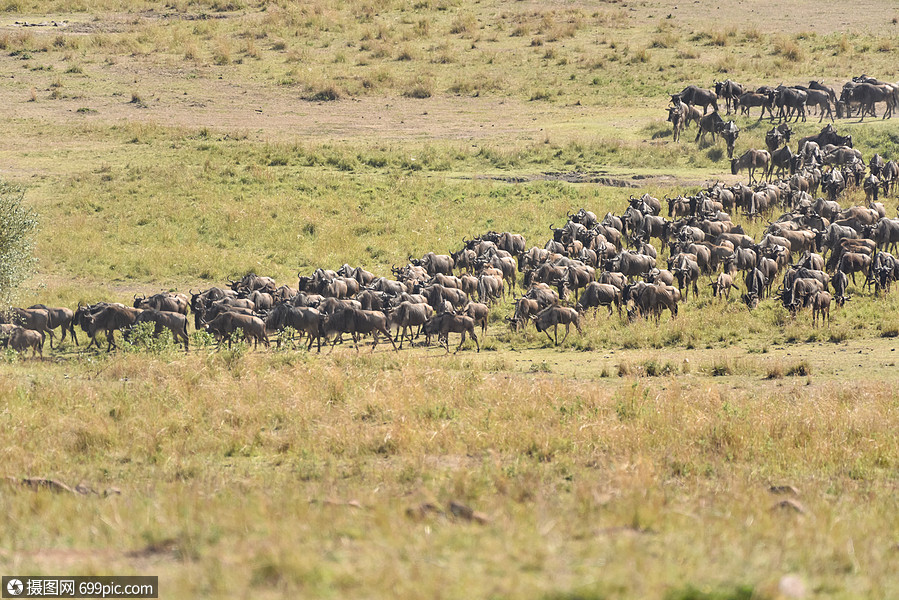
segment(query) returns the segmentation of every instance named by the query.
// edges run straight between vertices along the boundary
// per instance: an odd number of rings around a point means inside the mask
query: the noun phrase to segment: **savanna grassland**
[[[897,336],[899,300],[851,285],[852,298],[827,327],[812,328],[807,312],[793,320],[771,300],[750,315],[738,300],[716,301],[705,286],[674,321],[626,323],[601,311],[557,348],[541,334],[509,332],[510,299],[495,307],[480,354],[470,344],[453,357],[436,347],[320,355],[295,348],[218,350],[198,333],[187,356],[169,341],[138,338],[109,356],[67,343],[36,361],[5,355],[0,367],[0,454],[2,461],[0,568],[4,574],[158,574],[163,597],[568,598],[886,598],[899,596]],[[468,2],[448,0],[346,2],[0,1],[0,100],[4,106],[0,177],[25,187],[27,204],[39,215],[36,274],[19,289],[17,304],[127,301],[136,293],[204,288],[252,271],[292,285],[297,273],[349,263],[383,274],[412,255],[456,250],[463,239],[490,229],[514,231],[540,246],[571,210],[622,213],[630,193],[689,194],[711,180],[733,181],[722,144],[672,143],[664,109],[671,92],[728,77],[750,85],[822,81],[834,86],[859,73],[899,80],[899,8],[885,0],[854,2],[751,2]],[[837,122],[864,154],[899,158],[899,127],[893,121]],[[768,123],[741,116],[737,150],[762,146]],[[50,478],[87,492],[36,490],[18,483],[24,477]],[[793,128],[802,136],[821,128],[812,119]],[[843,206],[863,202],[863,193],[851,192]],[[744,224],[758,238],[764,223]]]

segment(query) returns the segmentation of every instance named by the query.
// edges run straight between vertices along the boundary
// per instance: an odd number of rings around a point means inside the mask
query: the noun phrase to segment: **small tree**
[[[33,233],[37,225],[36,214],[24,206],[24,191],[20,186],[5,182],[0,182],[0,303],[8,304],[16,287],[31,274],[35,261],[33,254]]]

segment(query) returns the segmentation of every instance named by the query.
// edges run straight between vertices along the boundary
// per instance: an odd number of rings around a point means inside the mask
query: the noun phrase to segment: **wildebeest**
[[[726,114],[730,114],[732,106],[736,113],[737,100],[744,92],[743,86],[727,78],[724,82],[715,82],[715,90],[717,97],[725,99],[726,110]]]
[[[722,297],[729,300],[730,291],[733,284],[733,279],[730,274],[721,272],[718,276],[715,282],[711,283],[710,285],[713,291],[713,297]]]
[[[537,314],[541,309],[541,305],[537,300],[532,298],[522,297],[517,300],[515,304],[515,310],[512,317],[508,320],[513,331],[517,331],[525,327],[530,320],[531,315]]]
[[[645,255],[624,251],[613,258],[608,260],[604,263],[603,268],[610,271],[616,271],[621,273],[627,277],[632,277],[641,276],[656,266],[656,259]]]
[[[115,331],[127,328],[133,325],[142,310],[115,304],[109,304],[101,307],[98,311],[87,313],[85,318],[88,334],[91,339],[91,344],[95,344],[99,347],[96,337],[96,333],[102,330],[106,335],[108,346],[106,350],[110,351],[116,346],[114,336]]]
[[[265,291],[270,293],[274,292],[277,286],[274,280],[270,277],[257,276],[255,273],[249,273],[238,281],[229,279],[229,284],[232,290],[236,292],[241,292],[250,293],[256,290]]]
[[[678,303],[680,299],[680,292],[672,286],[663,286],[639,282],[626,287],[622,292],[622,298],[624,302],[633,301],[640,315],[646,318],[651,316],[655,318],[656,322],[660,321],[662,310],[669,309],[673,319],[678,313]]]
[[[475,323],[481,325],[482,335],[486,335],[486,331],[488,323],[489,312],[489,308],[486,304],[474,302],[470,302],[464,309],[463,314],[473,319]]]
[[[6,333],[2,339],[2,344],[9,347],[21,354],[30,349],[32,350],[32,358],[38,355],[42,358],[42,349],[44,341],[44,334],[40,331],[15,326],[10,332]]]
[[[579,312],[583,312],[592,306],[595,315],[598,306],[607,306],[609,311],[609,316],[612,316],[612,305],[614,304],[620,316],[621,312],[621,290],[613,285],[595,282],[591,282],[586,286],[577,303],[576,308]]]
[[[668,107],[668,117],[667,121],[672,123],[673,141],[676,142],[679,140],[680,133],[684,126],[684,112],[680,106]]]
[[[154,323],[154,328],[153,337],[158,337],[162,331],[163,328],[168,329],[172,332],[175,343],[182,343],[184,348],[185,352],[189,351],[189,340],[187,332],[187,318],[185,314],[179,312],[169,311],[162,311],[151,308],[142,310],[135,320],[135,324],[140,323]]]
[[[881,219],[872,228],[872,237],[879,249],[895,252],[899,241],[899,219]]]
[[[566,333],[561,343],[564,343],[570,332],[570,326],[573,322],[579,334],[581,333],[580,318],[578,311],[572,308],[558,305],[553,305],[544,309],[533,317],[537,331],[546,333],[547,337],[554,341],[555,345],[559,345],[558,336],[558,326],[561,324],[566,326]],[[549,336],[548,329],[554,327],[554,337]]]
[[[388,315],[388,328],[395,326],[397,329],[397,337],[400,342],[399,348],[402,349],[407,330],[411,330],[408,335],[411,344],[413,338],[411,332],[412,327],[417,327],[421,328],[434,314],[434,310],[429,304],[421,304],[404,301],[394,308]]]
[[[767,109],[771,118],[774,118],[773,109],[773,105],[770,97],[766,94],[754,92],[746,92],[738,97],[735,101],[735,105],[739,105],[742,113],[748,116],[750,108],[761,107],[761,111],[758,120],[761,121]]]
[[[372,333],[374,339],[371,351],[373,352],[378,343],[378,336],[383,335],[389,340],[395,351],[399,351],[387,327],[387,316],[378,311],[367,311],[353,308],[340,310],[333,313],[324,315],[321,321],[322,332],[326,337],[334,333],[347,333],[351,334],[357,353],[358,351],[358,335]],[[331,345],[331,352],[341,336],[337,335]]]
[[[436,273],[441,273],[445,275],[452,275],[454,264],[453,258],[449,255],[438,255],[432,252],[427,252],[420,260],[416,261],[410,257],[410,261],[413,265],[423,267],[426,271],[429,277],[433,277]]]
[[[49,325],[50,321],[50,316],[47,310],[40,308],[36,308],[24,309],[12,306],[6,314],[0,315],[0,323],[8,323],[21,326],[26,329],[39,331],[50,337],[51,349],[53,346],[53,333]]]
[[[154,309],[160,311],[178,312],[186,315],[191,302],[187,295],[183,294],[159,293],[149,297],[143,296],[139,297],[135,294],[133,308],[146,309]]]
[[[853,284],[856,285],[855,272],[867,272],[870,266],[872,259],[871,255],[853,252],[844,252],[840,259],[838,269],[847,275],[852,277]]]
[[[848,285],[848,278],[846,274],[838,270],[835,273],[831,279],[831,285],[833,289],[834,296],[839,306],[843,306],[844,302],[850,298],[847,293]]]
[[[789,120],[792,114],[796,114],[796,122],[801,115],[803,121],[807,120],[805,108],[808,97],[808,94],[804,90],[780,85],[773,91],[773,104],[779,108],[778,114],[779,118]]]
[[[65,307],[51,307],[41,304],[37,304],[29,307],[29,309],[40,309],[45,310],[48,314],[48,328],[51,330],[60,327],[62,332],[61,342],[66,339],[67,332],[70,333],[76,345],[79,345],[75,331],[74,311]],[[52,347],[52,337],[51,339],[51,349]]]
[[[716,110],[708,115],[704,116],[700,121],[698,131],[694,141],[699,143],[701,139],[704,141],[706,133],[711,133],[712,139],[714,143],[716,135],[724,125],[724,121]]]
[[[468,316],[448,313],[438,314],[427,321],[424,326],[425,333],[430,336],[436,334],[441,344],[445,346],[447,353],[449,353],[449,348],[448,337],[449,333],[457,333],[461,334],[460,344],[457,348],[456,353],[460,350],[468,333],[475,342],[479,353],[479,342],[475,332],[475,320]]]
[[[753,181],[753,176],[756,169],[761,169],[764,175],[770,161],[771,155],[765,150],[749,149],[737,159],[731,159],[731,170],[733,175],[737,175],[742,170],[747,169],[749,172],[749,179],[750,185]]]
[[[719,132],[725,140],[726,144],[728,158],[732,160],[735,147],[735,141],[739,135],[739,129],[734,121],[728,121],[722,125]]]
[[[681,100],[688,105],[698,105],[703,107],[703,115],[710,106],[714,111],[718,112],[717,96],[714,90],[700,88],[695,85],[688,85],[685,89],[681,91],[679,95]]]
[[[214,335],[220,344],[226,338],[230,349],[233,341],[233,335],[238,329],[242,331],[245,338],[252,338],[254,343],[254,349],[258,348],[258,342],[262,341],[266,348],[270,346],[266,331],[265,322],[259,317],[237,313],[232,311],[221,312],[212,320],[203,324],[204,330]]]
[[[267,331],[282,331],[288,327],[308,336],[307,351],[311,350],[312,343],[317,341],[317,352],[321,351],[321,341],[320,328],[321,314],[317,309],[309,307],[299,307],[281,304],[272,309],[264,320]],[[276,343],[280,348],[281,340],[280,335]]]
[[[830,320],[829,312],[832,299],[831,294],[825,291],[817,291],[817,292],[805,295],[802,299],[802,304],[806,306],[810,305],[812,309],[812,325],[817,327],[819,314],[823,324],[829,324]]]

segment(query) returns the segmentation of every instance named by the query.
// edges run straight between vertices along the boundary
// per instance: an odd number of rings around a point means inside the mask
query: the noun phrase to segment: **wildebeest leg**
[[[381,331],[392,344],[395,352],[398,352],[398,349],[392,338],[389,334],[389,332],[385,327],[385,329]]]
[[[547,336],[550,341],[553,341],[553,339],[548,332],[548,328],[543,330],[544,332]]]
[[[466,335],[466,332],[463,330],[461,333],[460,343],[455,352],[456,354],[459,351],[464,343]]]
[[[564,345],[564,343],[568,336],[570,332],[570,323],[566,323],[566,332],[564,337],[563,338],[562,342]]]
[[[333,349],[337,342],[339,338],[339,336],[335,336],[335,337],[331,344],[331,347],[328,353],[329,354],[333,352]]]

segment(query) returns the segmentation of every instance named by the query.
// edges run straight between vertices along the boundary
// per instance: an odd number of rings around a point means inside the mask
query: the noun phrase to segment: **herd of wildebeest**
[[[735,142],[739,135],[739,128],[733,120],[726,121],[720,116],[718,100],[725,102],[726,115],[741,113],[748,116],[751,109],[760,108],[759,121],[768,113],[770,119],[786,124],[791,120],[806,122],[808,110],[814,108],[819,112],[819,124],[826,116],[834,123],[834,113],[837,118],[859,117],[860,122],[867,116],[877,117],[876,107],[879,102],[884,104],[882,119],[891,118],[894,110],[899,104],[899,83],[889,83],[862,74],[843,84],[839,98],[834,89],[817,81],[810,81],[808,86],[763,85],[753,90],[729,79],[715,83],[715,88],[706,88],[690,85],[671,97],[671,103],[668,109],[668,120],[672,125],[673,140],[677,143],[683,130],[692,123],[696,123],[698,131],[694,140],[699,143],[708,133],[714,142],[719,134],[725,141],[733,175],[744,169],[750,172],[750,184],[755,170],[760,169],[767,178],[776,170],[789,169],[794,172],[807,158],[794,155],[788,146],[789,136],[778,135],[778,128],[773,129],[766,137],[767,149],[750,149],[738,157],[734,157]],[[861,156],[852,151],[851,138],[846,140],[835,140],[830,147],[820,147],[808,150],[818,152],[819,164],[844,164]],[[803,153],[803,146],[800,141],[798,152]]]
[[[449,333],[461,334],[457,353],[468,335],[480,351],[477,328],[486,333],[489,312],[501,298],[512,295],[515,311],[504,319],[514,331],[532,324],[558,345],[558,326],[565,325],[565,342],[572,324],[580,332],[583,313],[603,306],[627,320],[660,318],[666,309],[676,319],[680,303],[699,295],[699,281],[705,276],[714,296],[728,300],[742,273],[741,301],[752,311],[762,299],[774,295],[792,315],[810,307],[813,324],[828,322],[832,302],[841,306],[848,298],[849,279],[861,274],[877,296],[899,277],[899,261],[891,253],[899,242],[899,219],[889,219],[877,195],[894,193],[899,179],[899,165],[875,153],[866,164],[848,136],[840,135],[830,123],[818,134],[799,139],[795,154],[790,148],[792,131],[786,121],[814,104],[829,114],[873,114],[875,101],[886,101],[890,113],[899,94],[897,85],[879,95],[857,92],[889,85],[858,78],[845,86],[838,102],[834,91],[811,83],[798,103],[788,102],[790,87],[736,94],[733,82],[716,83],[717,91],[691,87],[672,97],[671,113],[677,138],[679,116],[709,105],[717,116],[717,99],[722,98],[735,109],[755,106],[756,96],[767,99],[759,106],[784,120],[765,135],[769,151],[750,151],[732,162],[734,174],[745,167],[750,173],[749,184],[710,185],[691,196],[658,199],[647,194],[632,196],[622,215],[608,213],[601,219],[584,207],[568,215],[563,227],[549,226],[553,236],[543,245],[529,247],[521,234],[491,231],[462,241],[462,247],[448,255],[429,252],[384,276],[345,264],[335,271],[319,267],[290,286],[251,273],[226,285],[197,292],[135,296],[133,306],[106,302],[69,308],[38,306],[11,309],[0,316],[0,340],[11,349],[41,354],[46,335],[52,348],[57,328],[79,345],[75,329],[81,329],[99,350],[102,331],[109,351],[116,347],[115,332],[128,336],[144,322],[155,338],[168,330],[187,352],[189,314],[197,331],[204,331],[230,346],[236,337],[269,347],[271,335],[305,338],[307,351],[330,341],[332,349],[347,333],[358,351],[359,336],[373,336],[372,352],[382,336],[397,350],[423,336],[427,345],[434,336],[449,353]],[[731,220],[732,212],[750,219],[770,218],[779,213],[757,241]],[[850,187],[864,188],[866,204],[843,209],[837,199]],[[700,132],[732,134],[737,127],[719,126],[699,115]],[[748,153],[762,153],[764,161],[744,161]],[[762,175],[754,186],[754,170],[762,168]],[[667,249],[667,263],[659,260]]]

